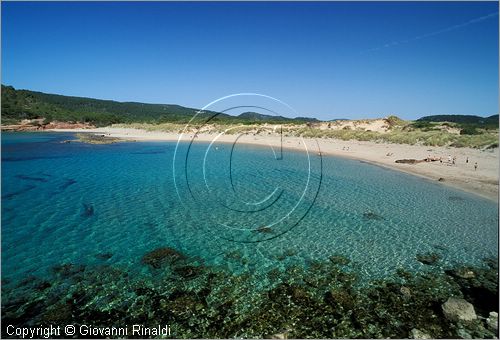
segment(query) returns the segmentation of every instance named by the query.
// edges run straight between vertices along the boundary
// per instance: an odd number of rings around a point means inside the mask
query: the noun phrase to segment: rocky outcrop
[[[454,297],[450,297],[442,306],[442,310],[446,318],[451,321],[472,321],[478,319],[474,309],[474,306],[470,303],[463,299]]]
[[[23,120],[17,124],[7,125],[2,125],[1,128],[2,131],[40,131],[54,129],[91,129],[96,127],[90,123],[70,122],[62,122],[54,121],[49,123],[45,123],[43,118],[39,119]]]
[[[59,122],[55,121],[49,123],[45,125],[43,125],[43,129],[47,130],[48,129],[91,129],[95,128],[95,126],[91,124],[87,123],[71,122]]]
[[[445,271],[448,275],[453,276],[458,278],[467,279],[471,279],[476,277],[475,273],[471,268],[467,267],[461,267],[451,270],[447,270]]]
[[[440,259],[441,258],[439,254],[435,253],[428,253],[424,254],[418,254],[416,255],[416,259],[420,262],[426,265],[432,265],[438,262]]]
[[[433,337],[426,333],[418,329],[414,328],[413,328],[410,333],[410,338],[413,339],[432,339]]]
[[[487,325],[491,330],[498,331],[498,313],[496,312],[491,312],[490,311],[489,316],[486,320]]]

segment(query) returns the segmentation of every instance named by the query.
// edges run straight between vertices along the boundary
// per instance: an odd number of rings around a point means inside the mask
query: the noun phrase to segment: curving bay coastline
[[[380,143],[354,140],[348,141],[329,139],[316,139],[322,154],[350,158],[386,167],[436,181],[440,179],[440,183],[454,187],[483,197],[498,202],[499,170],[499,149],[485,150],[466,148],[442,147],[435,147],[416,145]],[[178,141],[179,134],[172,132],[152,132],[140,129],[128,128],[105,127],[92,129],[53,129],[49,131],[58,132],[83,132],[101,134],[115,138],[138,141]],[[245,135],[237,142],[255,145],[279,147],[281,139],[279,135]],[[304,150],[301,137],[283,137],[283,147],[298,150]],[[438,161],[413,164],[404,164],[394,162],[400,159],[414,159],[421,160],[429,157],[442,158],[442,163]],[[198,134],[197,141],[207,142],[211,141],[218,135],[207,133]],[[220,143],[231,143],[235,141],[236,135],[221,135],[216,141]],[[456,157],[455,164],[448,164],[448,156]],[[476,171],[474,167],[476,161],[478,166]],[[182,140],[186,140],[191,136],[187,136]]]

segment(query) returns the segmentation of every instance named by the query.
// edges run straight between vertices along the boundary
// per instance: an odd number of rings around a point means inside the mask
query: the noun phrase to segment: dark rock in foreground
[[[140,324],[148,325],[169,324],[175,338],[412,338],[494,338],[497,334],[498,269],[492,261],[481,267],[459,266],[475,272],[475,277],[466,279],[445,273],[425,271],[413,273],[400,269],[396,275],[379,280],[361,283],[354,265],[341,255],[333,255],[328,261],[310,261],[307,267],[290,265],[283,269],[273,268],[264,273],[252,272],[234,273],[220,266],[195,265],[199,260],[166,246],[147,253],[141,258],[143,263],[156,269],[147,275],[136,275],[109,265],[86,266],[75,264],[63,264],[54,269],[52,276],[41,279],[31,277],[21,286],[11,282],[2,287],[2,337],[8,337],[5,326],[10,324],[20,327],[39,324],[50,324],[63,327],[67,324],[88,324],[97,327]],[[449,273],[461,270],[455,268],[445,268]],[[231,257],[240,258],[237,253]]]

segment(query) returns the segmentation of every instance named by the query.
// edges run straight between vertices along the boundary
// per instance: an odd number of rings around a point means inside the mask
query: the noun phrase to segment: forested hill
[[[419,119],[417,121],[438,122],[447,122],[478,125],[497,127],[499,124],[499,114],[487,117],[483,117],[472,115],[440,115],[426,116]]]
[[[188,108],[177,105],[151,104],[132,102],[120,102],[109,100],[102,100],[90,98],[66,96],[25,90],[17,90],[10,86],[1,86],[2,109],[2,120],[12,120],[42,118],[48,120],[89,122],[99,125],[108,125],[114,123],[141,122],[187,121],[198,111],[196,109]],[[220,114],[220,118],[230,119],[228,115]]]
[[[2,120],[4,124],[26,119],[45,118],[46,122],[55,121],[67,122],[69,121],[88,122],[99,126],[103,126],[118,123],[147,122],[151,123],[174,122],[188,122],[198,110],[177,105],[161,104],[152,104],[133,102],[121,102],[106,100],[50,94],[26,90],[17,90],[10,86],[1,85],[2,106]],[[295,119],[280,117],[268,117],[260,118],[258,113],[248,116],[244,114],[238,117],[220,113],[212,121],[222,123],[231,123],[263,121],[271,123],[276,122],[293,122],[316,121],[316,119],[302,117]],[[204,115],[200,115],[199,118],[213,116],[215,112],[208,112]]]
[[[187,122],[195,115],[198,109],[168,104],[151,104],[135,102],[121,102],[81,97],[68,96],[38,92],[27,90],[17,90],[10,86],[1,85],[1,116],[3,125],[15,123],[23,119],[45,118],[46,122],[56,121],[65,122],[87,122],[99,126],[104,126],[116,123],[131,123],[138,122],[153,123],[176,122],[182,123]],[[302,124],[306,122],[320,122],[316,119],[304,117],[290,118],[269,115],[252,112],[245,112],[236,117],[220,113],[211,120],[218,123],[293,123]],[[487,118],[469,115],[439,115],[422,117],[417,121],[432,122],[440,122],[444,121],[487,128],[496,128],[499,122],[498,114]],[[215,114],[214,112],[208,112],[197,117],[204,119]]]

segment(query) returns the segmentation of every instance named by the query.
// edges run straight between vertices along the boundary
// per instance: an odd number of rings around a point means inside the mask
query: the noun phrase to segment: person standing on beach
[[[452,164],[455,165],[456,163],[456,156],[454,156],[453,159]]]
[[[477,163],[478,162],[475,162],[474,167],[475,171],[476,171],[478,166]]]
[[[467,165],[469,160],[467,156],[466,161],[466,163]]]
[[[448,164],[450,164],[452,159],[450,154],[449,156],[448,154]]]

